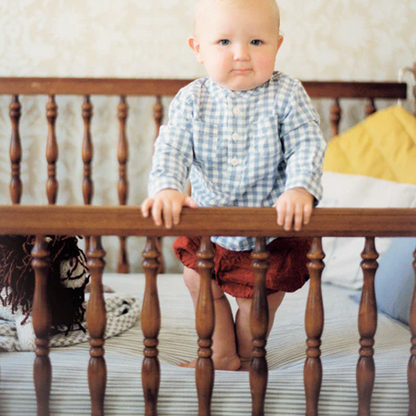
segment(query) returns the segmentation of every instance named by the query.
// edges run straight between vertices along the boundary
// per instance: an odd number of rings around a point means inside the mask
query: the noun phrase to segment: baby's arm
[[[293,224],[295,231],[299,231],[303,224],[308,224],[312,211],[314,198],[305,188],[297,187],[288,190],[281,194],[277,201],[273,206],[277,211],[277,222],[279,226],[283,226],[286,231],[291,230]]]
[[[182,192],[172,189],[163,189],[152,197],[147,199],[142,203],[141,208],[142,214],[144,217],[148,217],[150,212],[156,225],[160,226],[164,223],[167,228],[171,228],[173,224],[178,226],[183,205],[184,206],[194,208],[198,207],[194,199]]]

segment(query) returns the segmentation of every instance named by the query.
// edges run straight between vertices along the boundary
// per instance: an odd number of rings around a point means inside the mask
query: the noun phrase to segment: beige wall
[[[147,77],[194,77],[203,75],[203,70],[195,62],[187,46],[186,40],[191,30],[192,10],[195,0],[1,0],[0,5],[0,75]],[[398,68],[408,65],[416,59],[416,32],[413,25],[416,20],[416,1],[409,0],[280,0],[282,19],[282,30],[286,38],[277,62],[277,67],[302,79],[375,79],[379,80],[396,79]]]
[[[197,64],[186,42],[192,27],[192,11],[194,0],[0,0],[0,76],[153,77],[193,78],[204,75],[203,68]],[[396,80],[399,68],[416,62],[416,0],[280,0],[282,20],[281,28],[285,39],[275,67],[300,79],[354,80]],[[59,203],[81,204],[82,163],[80,158],[82,134],[82,121],[80,112],[81,98],[57,97],[59,115],[56,127],[60,151],[58,178],[60,185]],[[46,131],[45,108],[46,98],[22,97],[23,115],[21,122],[23,153],[22,177],[24,185],[23,203],[45,203],[46,163],[44,159]],[[93,97],[94,111],[92,130],[95,149],[93,173],[96,184],[95,204],[117,204],[117,162],[114,149],[117,139],[116,98],[109,99]],[[146,183],[154,131],[151,110],[153,99],[134,99],[129,100],[130,109],[128,133],[131,148],[129,174],[131,187],[130,203],[139,205],[146,194]],[[10,97],[0,97],[0,203],[9,203],[8,190],[10,166],[8,151],[10,132],[8,109]],[[361,117],[362,107],[345,105],[343,129]],[[130,239],[131,258],[138,268],[143,241]],[[117,240],[107,240],[109,268],[115,268]],[[323,118],[323,130],[328,133],[328,120]],[[328,103],[317,103],[318,109],[325,109]],[[170,254],[167,263],[172,263]]]

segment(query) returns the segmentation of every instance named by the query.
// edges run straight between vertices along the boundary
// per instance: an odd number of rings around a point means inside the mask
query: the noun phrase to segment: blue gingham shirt
[[[183,192],[188,175],[192,186],[192,196],[199,206],[271,207],[284,191],[296,187],[303,187],[312,194],[317,202],[322,196],[321,176],[323,159],[326,146],[319,125],[319,117],[313,107],[310,99],[299,81],[276,71],[268,82],[254,89],[238,92],[223,88],[210,78],[198,79],[179,91],[169,107],[169,124],[161,127],[159,136],[156,142],[149,182],[149,196],[169,187]],[[254,249],[255,238],[243,237],[220,237],[213,237],[212,241],[228,249],[238,251]]]

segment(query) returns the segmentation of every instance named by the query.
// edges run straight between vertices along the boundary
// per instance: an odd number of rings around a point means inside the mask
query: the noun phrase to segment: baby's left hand
[[[304,188],[298,187],[300,188],[293,188],[286,191],[281,195],[273,206],[277,211],[277,223],[279,226],[283,226],[286,231],[292,230],[292,225],[294,225],[294,231],[299,231],[303,224],[308,224],[312,212],[313,204],[313,196]]]

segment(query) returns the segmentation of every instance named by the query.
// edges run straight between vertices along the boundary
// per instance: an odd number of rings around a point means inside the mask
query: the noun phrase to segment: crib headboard
[[[84,123],[83,142],[82,146],[83,176],[82,192],[84,205],[92,205],[94,186],[92,175],[93,139],[91,134],[92,104],[90,100],[91,95],[119,96],[120,100],[116,110],[119,121],[119,138],[117,148],[117,155],[119,167],[118,196],[120,206],[127,204],[129,187],[127,173],[127,165],[129,157],[128,140],[126,132],[128,109],[126,96],[154,96],[153,117],[155,125],[155,138],[158,133],[164,113],[161,97],[174,95],[192,80],[180,79],[126,79],[104,78],[97,79],[89,78],[30,78],[6,77],[0,79],[0,95],[11,95],[11,102],[9,112],[11,123],[10,154],[11,168],[10,196],[13,204],[20,204],[23,189],[20,171],[22,152],[19,124],[22,111],[19,96],[26,95],[47,96],[46,115],[48,126],[46,149],[46,156],[48,167],[48,174],[46,190],[49,205],[57,203],[58,183],[56,176],[56,165],[58,157],[58,144],[55,132],[55,123],[57,119],[57,104],[54,98],[58,95],[75,95],[84,97],[80,113]],[[340,101],[344,99],[367,99],[363,113],[367,116],[376,111],[375,99],[407,99],[407,87],[405,83],[393,82],[350,82],[306,81],[302,83],[311,97],[318,99],[324,98],[333,100],[330,109],[331,136],[338,135],[342,112]],[[127,273],[129,268],[125,237],[120,237],[120,251],[118,265],[118,272]]]

